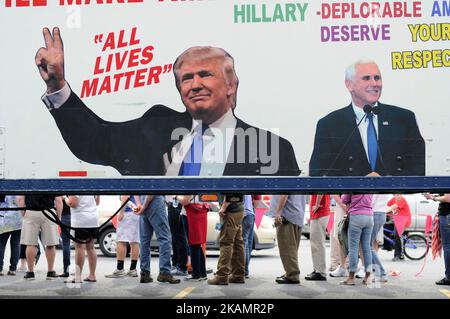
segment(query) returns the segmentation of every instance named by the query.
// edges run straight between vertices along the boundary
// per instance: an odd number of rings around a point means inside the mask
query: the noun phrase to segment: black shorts
[[[99,233],[99,229],[97,228],[75,228],[74,231],[73,236],[77,239],[84,241],[86,241],[92,239],[98,239]]]

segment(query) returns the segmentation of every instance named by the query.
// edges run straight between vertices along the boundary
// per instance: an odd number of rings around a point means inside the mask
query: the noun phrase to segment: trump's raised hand
[[[64,71],[64,56],[63,43],[60,35],[60,31],[58,27],[55,27],[52,34],[48,28],[43,28],[43,34],[45,42],[45,48],[41,47],[36,54],[35,61],[41,76],[47,85],[47,93],[53,93],[63,88],[65,84]]]

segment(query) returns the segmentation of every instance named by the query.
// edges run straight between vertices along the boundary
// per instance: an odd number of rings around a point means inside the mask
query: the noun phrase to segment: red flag
[[[409,221],[410,217],[408,216],[404,216],[396,214],[394,214],[393,217],[394,222],[397,232],[399,235],[400,236],[402,235],[405,228]]]
[[[432,229],[432,219],[431,215],[423,214],[417,214],[420,216],[426,216],[425,235],[427,247],[428,247],[428,235],[429,233]],[[423,264],[419,272],[415,274],[416,277],[421,275],[424,270],[427,260],[428,252],[428,250],[426,255],[425,255]]]
[[[432,231],[432,216],[430,215],[426,215],[426,219],[425,234],[426,235]]]
[[[329,218],[328,222],[327,227],[326,227],[329,234],[331,234],[332,228],[333,230],[334,222],[334,212],[331,212],[329,216]]]
[[[436,214],[434,220],[433,230],[432,237],[432,244],[431,246],[432,250],[432,254],[433,260],[441,256],[442,243],[441,240],[439,224],[439,218],[438,214]]]
[[[257,228],[258,229],[260,225],[265,212],[268,209],[264,208],[255,208],[255,224]]]

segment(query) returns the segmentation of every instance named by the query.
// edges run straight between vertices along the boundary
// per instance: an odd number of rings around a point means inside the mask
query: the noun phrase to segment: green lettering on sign
[[[303,22],[305,19],[305,14],[308,7],[308,3],[269,3],[251,4],[239,4],[234,5],[234,23],[270,23]]]

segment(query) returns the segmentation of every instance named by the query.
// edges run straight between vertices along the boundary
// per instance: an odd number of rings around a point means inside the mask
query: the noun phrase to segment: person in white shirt
[[[98,235],[99,218],[97,206],[99,205],[100,197],[91,195],[76,195],[65,197],[66,204],[71,208],[71,227],[76,229],[71,233],[76,239],[82,241],[75,244],[75,262],[76,266],[75,277],[67,279],[66,282],[75,283],[81,283],[81,276],[84,264],[86,253],[88,257],[89,275],[83,280],[86,282],[96,282],[96,275],[95,275],[97,260],[97,256],[94,247],[94,240]]]

